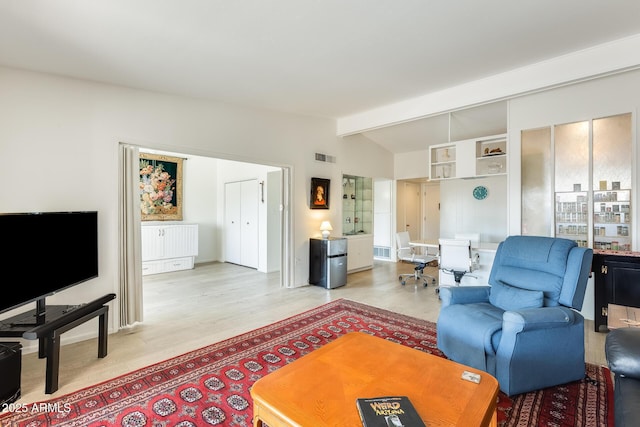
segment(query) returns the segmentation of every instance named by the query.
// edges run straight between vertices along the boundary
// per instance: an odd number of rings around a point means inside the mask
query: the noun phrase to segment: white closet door
[[[257,180],[244,181],[225,184],[225,261],[253,268],[258,268],[258,255],[259,251],[258,238],[258,184]]]
[[[258,255],[259,251],[258,236],[258,185],[257,180],[241,181],[241,235],[242,265],[254,268],[258,268]]]
[[[225,233],[224,237],[225,243],[225,261],[237,264],[242,264],[241,229],[241,183],[225,183]]]

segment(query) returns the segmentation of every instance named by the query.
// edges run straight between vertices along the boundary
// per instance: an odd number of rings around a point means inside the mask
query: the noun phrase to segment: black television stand
[[[36,309],[25,312],[4,320],[0,321],[0,337],[19,337],[30,340],[39,339],[38,352],[39,358],[46,358],[46,375],[45,394],[53,394],[58,388],[60,341],[61,334],[95,317],[99,317],[98,346],[98,358],[104,358],[107,354],[108,324],[108,302],[115,299],[116,295],[112,293],[85,304],[75,306],[63,305],[44,305],[44,299],[38,300]]]

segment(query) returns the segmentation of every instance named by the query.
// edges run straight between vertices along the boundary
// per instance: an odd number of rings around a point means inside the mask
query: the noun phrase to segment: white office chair
[[[478,254],[473,255],[471,249],[471,241],[467,239],[439,239],[439,268],[443,273],[453,275],[456,286],[459,286],[463,276],[467,275],[471,277],[478,278],[470,274],[478,268]]]
[[[409,262],[415,265],[413,274],[399,274],[399,280],[402,285],[406,285],[406,278],[412,278],[418,283],[421,279],[425,287],[427,286],[429,282],[435,285],[436,281],[435,277],[424,274],[424,270],[429,262],[437,260],[437,256],[426,253],[422,254],[417,252],[416,248],[409,245],[410,237],[408,232],[405,231],[396,233],[397,255],[398,259],[405,262]]]
[[[471,248],[476,250],[479,246],[480,240],[480,233],[456,233],[455,232],[454,239],[459,240],[469,240],[471,244]]]

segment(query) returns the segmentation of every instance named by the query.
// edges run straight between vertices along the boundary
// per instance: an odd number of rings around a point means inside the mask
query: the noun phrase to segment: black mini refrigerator
[[[0,342],[0,407],[15,401],[21,396],[21,353],[22,345],[18,342]]]
[[[314,238],[310,239],[309,281],[310,284],[324,287],[328,289],[336,288],[346,284],[347,270],[347,238],[330,238],[324,239],[318,239]]]

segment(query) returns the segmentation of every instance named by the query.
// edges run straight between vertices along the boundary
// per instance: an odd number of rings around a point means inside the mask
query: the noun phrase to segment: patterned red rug
[[[0,426],[125,426],[203,426],[207,425],[252,426],[252,405],[249,389],[256,380],[348,332],[362,331],[437,355],[443,356],[436,346],[436,329],[434,323],[347,300],[340,299],[273,324],[185,354],[93,386],[48,401],[36,411],[6,413],[0,416]],[[587,379],[509,398],[500,392],[498,406],[499,426],[613,426],[613,394],[611,378],[607,368],[586,364]],[[41,412],[44,406],[50,412]]]

